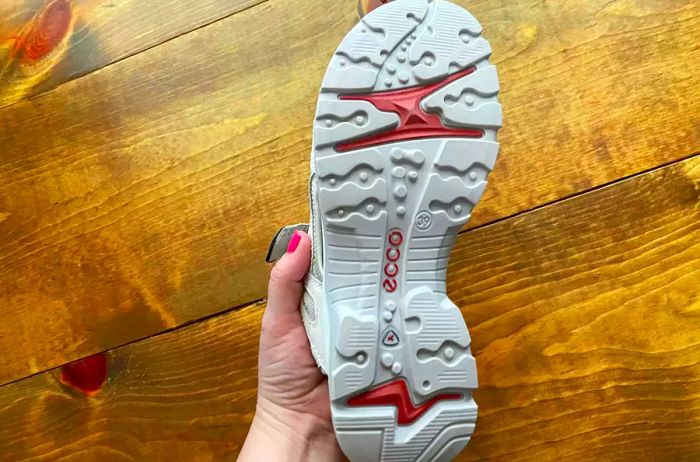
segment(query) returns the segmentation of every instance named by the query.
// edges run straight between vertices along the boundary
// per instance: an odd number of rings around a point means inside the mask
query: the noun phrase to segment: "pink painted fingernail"
[[[293,253],[297,248],[301,240],[301,234],[297,231],[295,231],[289,242],[287,249],[288,254],[289,253]]]

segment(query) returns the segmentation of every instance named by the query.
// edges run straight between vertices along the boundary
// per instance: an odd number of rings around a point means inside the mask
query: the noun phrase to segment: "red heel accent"
[[[352,407],[371,406],[393,406],[397,408],[397,420],[398,424],[405,425],[412,423],[439,401],[461,399],[462,395],[456,393],[439,395],[417,406],[413,404],[406,384],[404,380],[398,380],[396,381],[387,383],[348,400],[347,404]]]

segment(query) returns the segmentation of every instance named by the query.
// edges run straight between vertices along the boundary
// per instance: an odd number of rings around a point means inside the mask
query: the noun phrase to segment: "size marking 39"
[[[388,242],[386,250],[386,262],[384,268],[384,273],[385,277],[382,284],[383,288],[390,293],[394,292],[398,287],[398,280],[397,278],[400,270],[398,262],[401,254],[400,247],[403,241],[403,233],[399,230],[392,230],[387,237]]]

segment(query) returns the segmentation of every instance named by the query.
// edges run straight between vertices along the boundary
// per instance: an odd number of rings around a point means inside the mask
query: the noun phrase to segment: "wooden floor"
[[[268,240],[281,225],[307,220],[306,196],[311,127],[317,90],[330,54],[357,19],[357,1],[279,0],[3,0],[0,7],[0,461],[48,461],[204,461],[235,460],[253,415],[256,390],[256,348],[269,268],[263,261]],[[477,433],[459,461],[697,461],[700,457],[700,4],[695,0],[457,1],[481,19],[502,81],[502,153],[484,199],[458,241],[449,269],[448,290],[469,323],[479,370]],[[98,391],[84,394],[71,387],[67,363],[105,352],[108,380]]]

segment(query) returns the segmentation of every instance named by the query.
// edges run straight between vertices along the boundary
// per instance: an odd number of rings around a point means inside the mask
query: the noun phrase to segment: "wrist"
[[[334,434],[332,425],[316,416],[306,413],[295,412],[267,401],[259,400],[256,409],[256,413],[243,449],[239,461],[255,460],[278,461],[290,462],[295,461],[330,461],[341,460],[341,452]]]

